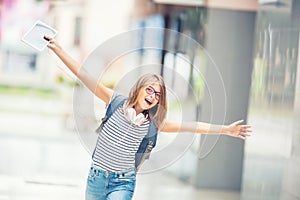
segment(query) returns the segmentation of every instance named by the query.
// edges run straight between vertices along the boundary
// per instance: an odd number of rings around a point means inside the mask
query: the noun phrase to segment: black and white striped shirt
[[[121,171],[133,168],[135,167],[135,155],[138,149],[141,142],[146,135],[147,134],[150,122],[147,120],[140,126],[135,125],[130,122],[126,119],[124,115],[123,106],[120,106],[105,123],[98,137],[98,138],[93,157],[93,163],[98,167],[104,170],[111,171]]]

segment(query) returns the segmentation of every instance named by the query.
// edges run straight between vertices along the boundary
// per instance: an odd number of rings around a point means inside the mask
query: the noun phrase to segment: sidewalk
[[[85,179],[80,180],[76,179],[71,179],[65,180],[55,177],[41,177],[25,178],[0,175],[0,200],[41,200],[39,199],[48,200],[64,200],[68,199],[77,200],[83,200],[85,191]],[[136,190],[133,200],[151,200],[155,199],[170,200],[179,200],[183,199],[194,200],[202,199],[209,200],[239,200],[239,193],[217,190],[198,190],[185,183],[179,181],[174,177],[171,176],[164,172],[154,174],[138,176]]]
[[[90,155],[82,145],[76,132],[74,131],[65,129],[63,117],[59,114],[63,106],[60,102],[46,102],[42,100],[26,99],[15,99],[8,97],[1,99],[0,106],[13,110],[0,111],[0,119],[1,123],[0,130],[0,200],[63,200],[69,199],[76,200],[80,200],[84,199],[85,185],[90,163]],[[199,190],[196,189],[188,183],[183,182],[167,172],[163,170],[155,173],[138,175],[137,180],[136,192],[134,198],[136,200],[161,199],[168,200],[185,199],[194,200],[198,199],[215,200],[239,200],[239,193],[221,191]],[[16,111],[25,108],[33,112]],[[49,106],[44,107],[45,104]]]

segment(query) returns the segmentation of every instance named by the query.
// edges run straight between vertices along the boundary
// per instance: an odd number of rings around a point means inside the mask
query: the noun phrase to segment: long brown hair
[[[161,96],[157,105],[150,109],[148,112],[150,120],[153,120],[155,125],[159,128],[163,123],[166,117],[167,111],[166,89],[165,84],[163,78],[159,75],[150,73],[151,74],[146,74],[140,77],[130,90],[128,100],[125,106],[126,109],[133,107],[137,102],[137,98],[142,87],[153,84],[158,84],[160,87]]]

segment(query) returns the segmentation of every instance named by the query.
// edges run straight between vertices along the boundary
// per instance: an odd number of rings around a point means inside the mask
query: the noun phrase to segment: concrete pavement
[[[90,162],[90,155],[82,145],[76,132],[69,127],[65,127],[65,118],[62,112],[69,109],[65,107],[64,102],[30,98],[17,98],[0,95],[0,122],[1,120],[0,133],[0,200],[29,200],[51,199],[62,200],[69,199],[76,200],[84,199],[85,184]],[[152,200],[153,199],[189,199],[232,200],[239,199],[239,193],[223,191],[197,190],[191,184],[181,181],[166,171],[162,170],[155,173],[139,175],[137,179],[136,193],[134,199]],[[73,119],[69,119],[71,125]],[[151,193],[154,189],[155,193]]]

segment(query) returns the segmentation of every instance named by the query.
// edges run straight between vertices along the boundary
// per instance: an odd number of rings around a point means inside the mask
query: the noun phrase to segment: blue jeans
[[[85,197],[86,195],[86,200],[131,200],[133,196],[135,186],[136,178],[136,169],[131,169],[124,171],[118,172],[114,172],[104,171],[92,165],[89,174],[87,182],[86,192]]]

